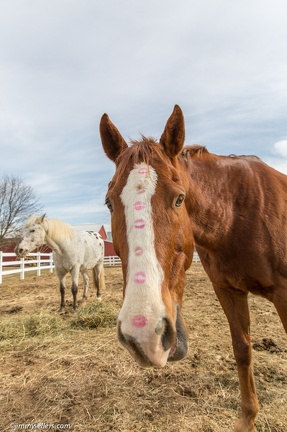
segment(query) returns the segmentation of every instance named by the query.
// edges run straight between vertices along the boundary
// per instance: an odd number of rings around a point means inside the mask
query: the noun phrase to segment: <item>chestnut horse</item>
[[[140,365],[163,367],[168,360],[178,360],[184,357],[187,351],[187,333],[180,313],[185,280],[185,272],[191,264],[194,244],[229,322],[234,353],[237,365],[241,392],[241,415],[235,427],[236,432],[255,432],[254,423],[259,408],[252,367],[252,351],[250,337],[250,322],[247,298],[249,292],[260,295],[273,302],[287,332],[287,177],[268,166],[255,156],[220,156],[209,153],[202,145],[183,147],[185,133],[183,112],[176,105],[167,123],[159,142],[143,137],[129,146],[105,113],[101,119],[100,130],[103,147],[106,154],[116,165],[116,171],[107,191],[106,202],[111,212],[113,240],[116,252],[122,259],[124,285],[124,302],[118,318],[118,338]]]

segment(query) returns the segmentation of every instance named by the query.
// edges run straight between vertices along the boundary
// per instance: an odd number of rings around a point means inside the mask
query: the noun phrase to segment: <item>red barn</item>
[[[79,225],[73,225],[73,228],[78,229],[76,230],[87,231],[98,232],[102,237],[104,241],[105,245],[105,256],[117,256],[114,249],[113,242],[112,242],[110,233],[107,233],[105,229],[104,225],[96,224],[83,224]]]

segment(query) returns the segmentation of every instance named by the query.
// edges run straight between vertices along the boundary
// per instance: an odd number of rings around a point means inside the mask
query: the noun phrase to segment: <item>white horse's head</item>
[[[29,253],[41,246],[45,243],[45,238],[46,234],[45,227],[45,214],[41,216],[36,216],[34,215],[29,217],[22,228],[22,232],[19,244],[15,247],[15,252],[18,257],[25,257]]]

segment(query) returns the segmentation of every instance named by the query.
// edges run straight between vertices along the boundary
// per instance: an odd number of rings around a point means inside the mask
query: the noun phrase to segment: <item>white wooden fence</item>
[[[28,254],[26,258],[17,258],[15,253],[7,253],[0,251],[0,285],[2,282],[4,276],[9,275],[15,274],[19,274],[22,281],[25,277],[25,272],[34,271],[39,276],[41,275],[41,271],[49,269],[48,270],[52,273],[55,266],[54,266],[52,253],[44,253],[40,252]],[[104,258],[104,265],[110,266],[121,265],[121,259],[117,256],[108,256]]]
[[[44,253],[40,252],[34,253],[30,253],[25,259],[23,258],[17,259],[15,253],[7,253],[0,251],[0,284],[2,284],[3,276],[15,274],[19,274],[22,281],[25,277],[25,272],[29,272],[32,271],[36,272],[37,276],[41,276],[41,271],[48,269],[52,274],[54,267],[52,253]],[[104,258],[104,265],[109,266],[121,265],[121,259],[117,256],[108,256]],[[199,256],[195,250],[193,258],[193,262],[200,262]],[[11,258],[11,260],[4,260],[4,258]]]
[[[121,259],[117,256],[106,256],[104,259],[104,265],[111,266],[117,265],[121,265]],[[193,260],[193,262],[200,262],[200,259],[198,254],[197,251],[194,251]]]
[[[197,262],[195,263],[200,262],[200,259],[197,251],[195,249],[194,251],[193,258],[192,262]]]
[[[19,274],[21,281],[25,276],[25,272],[34,271],[39,276],[41,275],[41,271],[48,269],[52,274],[54,267],[52,253],[44,253],[40,252],[28,254],[27,258],[14,258],[16,257],[15,253],[7,253],[0,251],[0,285],[2,282],[3,276],[15,274]],[[11,258],[11,260],[3,260],[3,258],[7,258]]]

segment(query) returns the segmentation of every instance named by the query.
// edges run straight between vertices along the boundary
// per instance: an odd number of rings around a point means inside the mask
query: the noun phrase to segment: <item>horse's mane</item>
[[[237,155],[231,154],[227,157],[234,159],[242,158],[247,160],[254,161],[261,161],[261,160],[258,156],[252,155]]]
[[[204,157],[208,156],[217,158],[218,157],[223,157],[221,156],[210,153],[205,146],[200,145],[196,144],[197,145],[190,145],[183,147],[181,155],[185,158],[189,157],[193,158],[197,158]],[[231,154],[227,156],[222,156],[227,158],[236,160],[241,159],[253,161],[260,161],[262,160],[258,157],[253,155],[239,155]]]
[[[188,156],[193,158],[196,157],[201,157],[206,155],[210,155],[210,154],[206,148],[206,147],[201,145],[195,144],[197,145],[188,145],[183,147],[181,154],[184,157],[188,157]]]
[[[67,238],[70,239],[72,238],[74,234],[74,230],[71,225],[68,224],[63,221],[56,219],[46,219],[48,225],[47,236],[55,241],[56,243]]]

